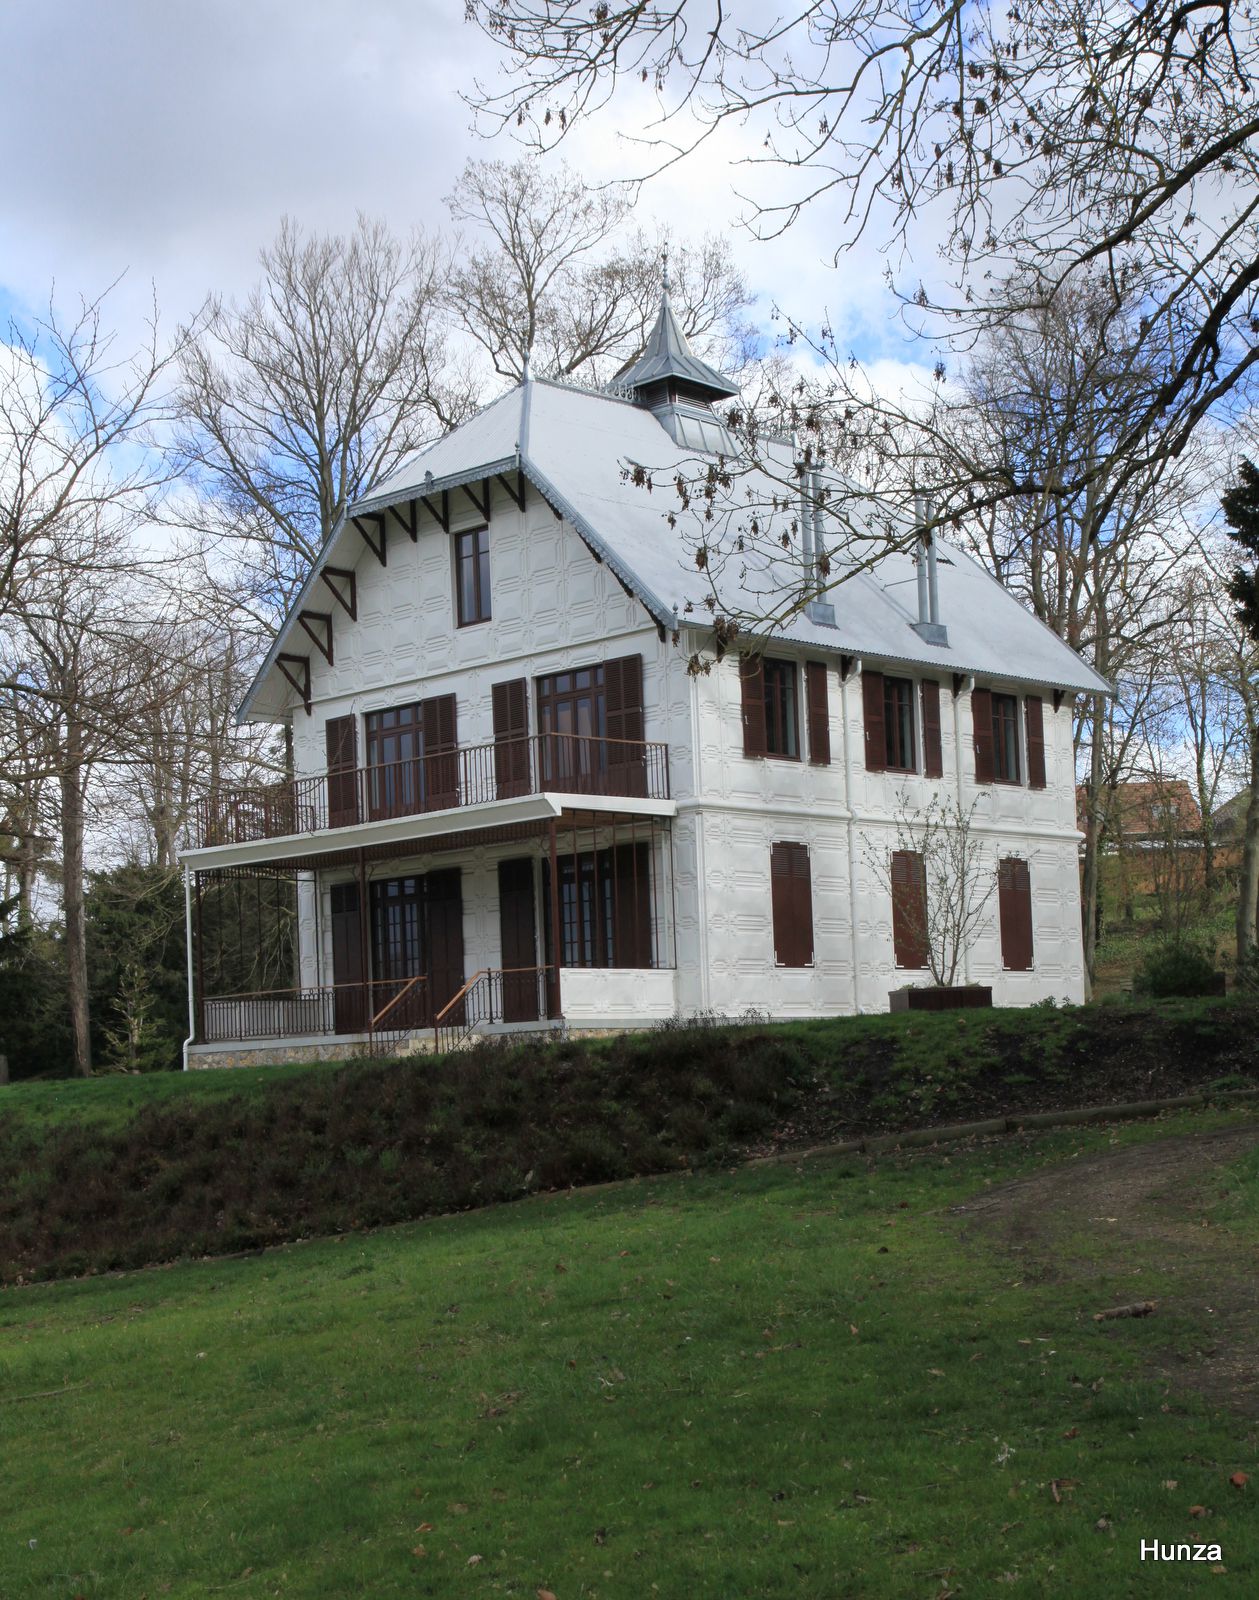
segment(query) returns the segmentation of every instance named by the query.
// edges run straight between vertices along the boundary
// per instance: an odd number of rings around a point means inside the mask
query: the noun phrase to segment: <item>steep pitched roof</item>
[[[707,391],[715,398],[734,396],[739,390],[730,380],[694,355],[674,313],[666,290],[663,295],[656,322],[640,357],[617,375],[618,386],[640,388],[674,379]]]
[[[241,707],[241,718],[260,713],[261,692],[325,564],[358,559],[362,544],[349,524],[352,518],[500,472],[520,470],[632,591],[661,626],[708,623],[707,586],[679,529],[669,521],[680,505],[672,485],[678,472],[693,474],[702,458],[676,444],[652,412],[618,396],[532,378],[517,386],[439,441],[421,451],[354,505],[327,543]],[[947,628],[947,646],[927,645],[916,632],[916,567],[908,553],[882,555],[871,571],[857,569],[832,590],[838,625],[830,628],[799,613],[773,635],[827,655],[847,654],[943,674],[969,674],[1079,692],[1110,692],[1110,685],[965,553],[942,544],[938,576],[941,620]],[[726,596],[730,611],[763,612],[767,594],[791,594],[802,581],[798,558],[785,555],[733,576]],[[792,472],[789,446],[783,446],[778,478],[749,473],[738,484],[764,504],[777,495]]]

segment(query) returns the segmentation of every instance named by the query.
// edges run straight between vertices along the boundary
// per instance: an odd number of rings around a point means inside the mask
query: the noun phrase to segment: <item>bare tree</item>
[[[1150,378],[1144,367],[1153,353],[1131,305],[1116,305],[1108,286],[1083,279],[1063,289],[1052,305],[986,332],[962,376],[960,401],[941,417],[942,476],[953,485],[994,472],[1023,491],[956,512],[952,523],[998,578],[1120,692],[1118,705],[1097,694],[1082,697],[1076,708],[1075,739],[1082,775],[1084,843],[1082,897],[1085,965],[1090,983],[1095,973],[1101,850],[1109,808],[1118,785],[1130,778],[1143,733],[1166,683],[1164,644],[1188,601],[1183,582],[1184,560],[1195,544],[1194,512],[1207,474],[1197,447],[1134,472],[1117,452]]]
[[[1202,889],[1208,907],[1217,887],[1214,813],[1219,803],[1221,786],[1248,742],[1243,685],[1253,667],[1246,641],[1209,566],[1191,571],[1183,581],[1176,622],[1164,656],[1173,693],[1173,725],[1168,742],[1187,745],[1192,790],[1201,815]]]
[[[3,667],[38,734],[45,775],[55,788],[66,959],[66,995],[71,1024],[75,1073],[88,1075],[91,1065],[84,887],[92,778],[100,766],[126,763],[132,756],[136,735],[152,706],[168,694],[170,653],[169,631],[160,617],[152,618],[148,598],[141,591],[129,527],[109,509],[55,534],[37,580],[23,587],[18,631],[5,640]]]
[[[926,952],[929,972],[937,985],[952,987],[962,958],[982,922],[997,885],[996,872],[986,856],[974,824],[978,800],[964,810],[955,797],[932,796],[924,806],[914,806],[904,790],[898,796],[895,818],[895,851],[915,857],[921,874],[921,895],[910,894],[902,899],[903,914]],[[867,865],[893,902],[902,898],[893,877],[892,853],[865,839],[863,846]]]
[[[192,839],[194,802],[203,798],[213,816],[226,783],[248,784],[283,770],[283,750],[278,748],[273,728],[242,730],[235,725],[234,712],[245,690],[259,654],[258,630],[228,614],[179,622],[172,627],[164,694],[138,707],[130,726],[127,761],[118,769],[110,790],[116,824],[139,823],[140,840],[129,840],[126,854],[167,871],[176,871],[179,850]]]
[[[128,356],[115,350],[116,337],[104,326],[108,290],[67,317],[51,298],[46,314],[27,325],[10,318],[0,353],[0,622],[19,604],[23,587],[37,581],[63,528],[124,504],[133,510],[149,503],[168,481],[168,469],[153,446],[160,427],[169,417],[164,383],[180,349],[163,350],[154,309],[142,344]]]
[[[349,503],[372,481],[388,475],[409,454],[464,416],[472,404],[471,379],[450,359],[441,307],[446,263],[442,247],[418,234],[400,241],[383,224],[361,217],[350,236],[310,236],[288,219],[260,258],[264,277],[240,307],[213,298],[203,328],[190,331],[180,361],[178,464],[188,471],[198,499],[178,507],[179,516],[226,545],[247,579],[255,607],[272,625],[289,604],[311,563]]]
[[[468,163],[447,203],[453,217],[472,228],[471,241],[449,279],[448,301],[455,319],[488,357],[496,373],[515,382],[521,376],[527,351],[537,373],[605,379],[640,352],[659,306],[662,254],[668,257],[674,309],[688,335],[701,348],[741,366],[746,359],[748,334],[740,319],[751,298],[725,239],[710,237],[696,243],[673,241],[667,230],[630,230],[631,197],[623,186],[590,187],[566,167],[551,171],[530,160]]]
[[[1239,393],[1259,359],[1253,328],[1259,282],[1259,123],[1251,89],[1259,74],[1259,33],[1227,0],[1155,0],[1136,8],[1115,8],[1103,0],[1034,0],[1019,6],[947,0],[927,11],[910,0],[832,0],[759,16],[717,4],[578,4],[576,0],[469,0],[469,14],[502,46],[510,71],[506,84],[471,96],[476,111],[538,146],[553,144],[590,119],[621,85],[647,84],[658,113],[647,135],[649,169],[676,161],[728,122],[751,131],[750,163],[770,168],[771,190],[752,206],[751,226],[760,233],[781,232],[812,205],[828,205],[840,253],[870,226],[884,229],[890,266],[908,260],[905,305],[961,333],[991,326],[1052,300],[1063,287],[1099,266],[1119,301],[1138,298],[1141,336],[1160,353],[1108,454],[1123,465],[1111,484],[1181,451],[1202,418]],[[952,281],[937,287],[917,279],[912,246],[926,229],[942,237]],[[1078,486],[1102,464],[1081,462],[1067,480]]]

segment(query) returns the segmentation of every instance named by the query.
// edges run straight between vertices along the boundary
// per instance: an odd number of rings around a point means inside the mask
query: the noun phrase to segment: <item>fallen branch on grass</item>
[[[1097,1322],[1116,1319],[1148,1316],[1155,1312],[1158,1303],[1152,1301],[1145,1301],[1122,1306],[1105,1309],[1094,1314],[1093,1320]]]

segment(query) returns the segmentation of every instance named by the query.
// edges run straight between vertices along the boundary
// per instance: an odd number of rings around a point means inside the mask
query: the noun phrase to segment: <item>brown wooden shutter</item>
[[[1005,858],[999,863],[998,882],[999,916],[1003,964],[1008,971],[1028,971],[1033,967],[1033,928],[1029,865],[1020,858]]]
[[[1029,695],[1025,699],[1025,710],[1027,745],[1028,776],[1029,788],[1043,789],[1047,786],[1044,741],[1043,704],[1041,697]]]
[[[331,931],[334,995],[334,1029],[337,1034],[356,1033],[367,1025],[366,972],[362,934],[363,927],[357,883],[333,884],[330,890]]]
[[[351,826],[359,821],[357,766],[356,726],[357,720],[354,714],[327,719],[325,726],[328,802],[328,827]]]
[[[743,754],[748,757],[764,757],[768,755],[765,708],[764,674],[761,656],[744,656],[739,659],[742,694]]]
[[[646,842],[619,846],[613,853],[613,904],[614,908],[612,966],[630,968],[650,968],[652,964],[651,869],[650,851]]]
[[[806,684],[809,760],[813,765],[829,765],[831,760],[827,666],[824,662],[810,661],[806,663]]]
[[[607,767],[609,775],[609,793],[616,795],[642,796],[646,794],[645,720],[643,702],[643,664],[641,655],[637,654],[604,662],[604,686],[607,741]]]
[[[925,868],[921,855],[916,852],[895,851],[891,859],[891,879],[894,957],[897,967],[918,970],[928,967],[927,902]]]
[[[995,782],[995,750],[991,690],[976,688],[972,692],[972,701],[975,765],[975,781],[979,784],[987,784]]]
[[[503,799],[527,795],[530,791],[530,754],[528,740],[528,687],[526,678],[492,684],[492,710],[495,747],[494,758],[496,799]]]
[[[456,696],[449,694],[430,698],[421,701],[421,716],[423,741],[424,793],[423,810],[437,810],[455,807],[459,802],[459,759],[457,751],[457,719]]]
[[[425,940],[430,1014],[435,1017],[459,991],[465,983],[461,868],[450,868],[428,873],[424,881]],[[464,1007],[462,1003],[444,1018],[447,1024],[464,1021]]]
[[[882,673],[862,669],[865,756],[866,770],[871,771],[885,771],[887,763],[884,698],[884,678]]]
[[[939,778],[943,776],[943,767],[940,712],[940,686],[937,680],[924,679],[921,686],[923,740],[924,748],[924,775],[929,778]]]
[[[780,842],[772,844],[770,865],[772,918],[776,961],[779,966],[804,967],[813,963],[813,927],[810,864],[807,847],[799,843]]]
[[[535,878],[535,862],[530,856],[503,860],[498,863],[498,880],[500,931],[500,955],[502,966],[503,1022],[537,1021],[540,1013],[537,967]]]

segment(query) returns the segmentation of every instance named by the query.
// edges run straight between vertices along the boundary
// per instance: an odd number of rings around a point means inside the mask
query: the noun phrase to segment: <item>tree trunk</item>
[[[91,1058],[84,894],[85,766],[83,758],[82,731],[72,714],[67,718],[63,773],[60,780],[63,875],[63,902],[67,971],[67,994],[73,1042],[73,1070],[77,1076],[91,1076]]]
[[[1249,798],[1244,830],[1236,925],[1237,956],[1239,964],[1245,960],[1256,942],[1256,919],[1259,908],[1259,722],[1252,721],[1249,731]]]
[[[1082,869],[1081,905],[1085,986],[1086,999],[1092,997],[1095,978],[1097,943],[1097,917],[1100,865],[1100,799],[1103,772],[1102,749],[1102,727],[1104,708],[1102,696],[1093,696],[1090,771],[1085,787],[1085,836]]]

